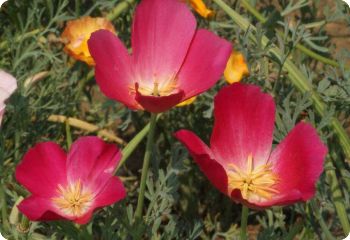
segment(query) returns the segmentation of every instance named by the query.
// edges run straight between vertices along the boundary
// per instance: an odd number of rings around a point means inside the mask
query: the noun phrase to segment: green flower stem
[[[298,43],[296,46],[297,50],[298,49],[307,55],[319,61],[332,66],[336,67],[340,67],[340,65],[334,60],[328,58],[316,53],[303,45]],[[266,18],[255,9],[248,1],[249,0],[241,0],[241,3],[243,7],[251,13],[254,17],[258,19],[259,22],[263,23],[263,24],[267,22],[268,19]],[[278,32],[279,34],[281,33],[279,32]]]
[[[328,58],[316,53],[308,48],[301,44],[297,43],[296,46],[297,50],[298,49],[307,55],[319,61],[332,66],[335,67],[339,68],[340,67],[339,63],[332,59]]]
[[[350,225],[349,220],[347,216],[347,213],[346,208],[344,204],[344,198],[342,194],[336,174],[335,169],[331,160],[327,159],[325,167],[326,173],[327,181],[330,186],[330,189],[333,203],[343,229],[344,235],[348,235],[350,231]]]
[[[320,116],[324,116],[326,111],[325,105],[318,94],[313,89],[313,87],[309,81],[307,76],[304,75],[291,60],[287,59],[283,67],[289,74],[287,75],[296,88],[303,93],[310,93],[316,110]],[[331,121],[331,125],[338,138],[346,157],[350,159],[350,139],[349,137],[340,123],[334,116]],[[222,0],[212,0],[217,4],[232,18],[232,20],[244,30],[252,29],[255,30],[256,28],[247,20],[232,9]],[[269,51],[272,54],[280,60],[282,56],[280,49],[275,46],[272,46]],[[263,46],[266,46],[270,41],[265,35],[262,39]],[[256,38],[251,40],[256,41]]]
[[[267,22],[268,19],[261,14],[260,13],[257,9],[248,2],[248,0],[241,0],[240,2],[243,7],[248,11],[256,18],[257,18],[259,22],[263,23],[263,24]]]
[[[152,147],[154,143],[154,138],[155,128],[157,120],[157,114],[152,113],[150,123],[150,127],[149,131],[148,136],[144,158],[143,166],[141,176],[141,181],[139,193],[138,198],[137,207],[135,213],[135,219],[137,220],[141,219],[142,215],[142,211],[144,202],[144,198],[146,185],[146,182],[148,174],[150,159],[151,159]]]
[[[119,164],[114,173],[114,176],[118,170],[125,162],[133,152],[139,144],[144,138],[150,130],[151,125],[149,122],[132,140],[128,143],[122,151],[122,158],[119,163]],[[158,114],[156,120],[157,120],[160,118],[161,114]]]
[[[248,236],[247,235],[247,228],[248,216],[249,210],[247,206],[243,205],[242,206],[241,222],[240,231],[240,239],[242,240],[246,240]]]

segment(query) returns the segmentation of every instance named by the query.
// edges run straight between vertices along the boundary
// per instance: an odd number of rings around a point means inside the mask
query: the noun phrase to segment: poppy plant
[[[117,36],[105,30],[100,30],[92,34],[88,42],[90,51],[96,63],[95,76],[98,84],[104,94],[108,97],[121,102],[132,109],[146,110],[150,112],[157,113],[165,111],[176,105],[205,91],[214,85],[219,79],[224,70],[231,51],[231,44],[227,41],[204,29],[196,30],[196,22],[195,18],[187,6],[185,2],[177,0],[142,0],[136,10],[133,22],[131,43],[132,47],[131,55]]]
[[[5,111],[6,104],[5,106],[5,100],[9,98],[12,93],[16,90],[17,86],[17,82],[15,78],[11,75],[1,70],[0,71],[0,125]]]
[[[215,187],[235,201],[253,208],[262,208],[274,205],[285,205],[300,201],[305,201],[313,197],[315,193],[315,184],[323,170],[323,164],[327,149],[320,139],[315,129],[309,123],[301,122],[295,126],[287,136],[275,149],[271,151],[275,116],[275,104],[271,96],[264,93],[256,86],[236,83],[221,90],[215,98],[215,121],[209,147],[205,144],[193,133],[187,130],[179,130],[175,135],[188,149],[198,165]]]
[[[71,56],[76,59],[84,62],[91,66],[96,65],[89,51],[87,42],[93,32],[101,29],[105,29],[111,32],[115,33],[115,29],[110,21],[104,18],[99,17],[95,18],[89,16],[85,16],[78,19],[68,21],[66,26],[61,36],[62,39],[65,43],[64,51]]]
[[[121,153],[115,145],[106,143],[96,137],[82,137],[72,144],[71,149],[67,155],[60,147],[60,146],[52,142],[46,142],[38,144],[26,153],[22,161],[16,168],[16,178],[32,195],[25,199],[18,206],[19,210],[32,221],[43,221],[64,219],[73,221],[79,224],[86,224],[90,219],[94,210],[114,203],[122,199],[126,196],[126,192],[121,181],[112,174],[121,158]]]

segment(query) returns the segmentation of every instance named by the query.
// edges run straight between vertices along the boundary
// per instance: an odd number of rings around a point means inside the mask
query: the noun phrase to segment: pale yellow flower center
[[[58,185],[58,190],[59,196],[52,198],[52,200],[56,207],[62,211],[69,216],[75,217],[79,217],[87,212],[92,203],[93,197],[92,193],[86,189],[84,189],[79,179],[76,183],[70,184],[65,188],[61,185]]]
[[[159,83],[158,81],[154,81],[153,84],[145,84],[139,85],[138,92],[145,96],[166,96],[171,95],[176,87],[176,81],[174,80],[169,80]],[[130,86],[130,90],[131,92],[135,92],[135,88],[134,86]]]
[[[241,169],[234,164],[228,164],[228,181],[229,193],[235,189],[239,189],[243,198],[248,201],[256,201],[267,200],[271,199],[273,195],[277,194],[278,192],[275,187],[278,181],[278,177],[272,170],[272,164],[270,163],[264,164],[257,167],[253,167],[253,159],[252,155],[249,155],[247,161],[246,169]]]

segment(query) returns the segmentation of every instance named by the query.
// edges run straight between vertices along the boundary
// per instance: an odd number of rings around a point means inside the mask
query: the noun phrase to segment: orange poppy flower
[[[214,11],[211,10],[206,7],[205,3],[201,0],[191,0],[189,1],[193,9],[200,15],[204,18],[210,18],[214,16]]]
[[[233,83],[240,82],[244,76],[250,75],[249,74],[249,70],[242,53],[236,51],[232,51],[232,52],[226,66],[224,73],[224,77],[227,82],[231,84]]]
[[[61,37],[66,44],[64,48],[65,52],[77,60],[79,60],[87,63],[88,65],[92,66],[96,65],[89,51],[87,42],[89,39],[92,33],[98,30],[103,29],[109,30],[111,32],[115,33],[115,30],[111,22],[104,18],[93,18],[89,16],[85,16],[76,20],[68,21],[66,27],[62,33]]]

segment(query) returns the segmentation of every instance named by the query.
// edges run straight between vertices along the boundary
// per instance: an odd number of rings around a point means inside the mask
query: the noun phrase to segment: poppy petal
[[[49,198],[44,198],[33,195],[23,200],[18,206],[18,208],[29,220],[34,221],[45,221],[56,220],[67,219],[67,217],[64,217],[56,213],[56,211],[52,204],[52,203]]]
[[[196,20],[184,2],[171,0],[144,0],[137,6],[133,24],[132,37],[133,58],[136,69],[135,71],[140,75],[136,77],[136,82],[144,82],[149,81],[153,83],[155,77],[159,79],[165,79],[174,78],[181,66],[183,62],[194,35],[196,28]]]
[[[295,189],[291,189],[288,193],[279,194],[274,196],[273,199],[268,200],[264,201],[257,201],[259,202],[254,201],[250,201],[250,202],[244,199],[243,198],[240,191],[236,190],[232,191],[231,195],[231,199],[236,202],[242,203],[250,208],[259,210],[262,209],[273,206],[280,205],[287,205],[292,204],[298,201],[300,201],[301,197],[301,192]]]
[[[126,48],[116,35],[107,30],[98,30],[92,34],[88,42],[90,52],[96,62],[95,73],[96,80],[101,90],[106,96],[122,103],[133,109],[137,109],[139,108],[134,99],[134,95],[130,92],[130,86],[133,86],[131,63],[131,58]]]
[[[212,87],[220,78],[224,70],[232,50],[231,44],[227,41],[219,37],[213,33],[203,29],[197,31],[190,47],[186,58],[178,74],[178,88],[184,90],[186,99],[190,98],[203,92]]]
[[[206,176],[213,185],[226,195],[227,191],[228,180],[226,172],[222,165],[219,164],[216,160],[212,158],[212,153],[208,146],[192,132],[187,130],[180,130],[175,133],[175,137],[184,144],[189,151],[191,155],[199,166],[201,170]]]
[[[83,224],[87,224],[91,219],[93,215],[93,210],[95,209],[92,209],[89,211],[81,217],[74,219],[73,220],[75,223],[83,225]]]
[[[94,201],[94,204],[96,208],[105,206],[110,205],[126,197],[126,191],[121,180],[117,177],[111,177],[108,181],[105,186],[101,191],[96,197]]]
[[[275,111],[275,105],[272,97],[262,92],[258,86],[237,83],[221,89],[215,98],[215,105],[214,110],[215,120],[213,132],[211,139],[211,148],[215,155],[216,159],[220,159],[221,162],[227,164],[233,163],[240,168],[244,170],[249,154],[253,157],[255,166],[266,163],[270,153],[272,142],[274,125]]]
[[[17,181],[30,191],[33,194],[44,197],[50,197],[55,196],[58,184],[64,184],[67,182],[66,167],[66,154],[60,147],[60,146],[52,142],[46,142],[44,143],[40,143],[28,151],[25,155],[23,159],[16,169],[16,177]]]
[[[80,224],[85,224],[89,222],[93,214],[93,211],[99,208],[114,204],[115,203],[126,197],[126,192],[122,182],[116,177],[110,177],[110,175],[108,179],[109,179],[102,189],[99,189],[97,194],[89,211],[82,216],[73,220],[77,223]]]
[[[328,150],[319,137],[315,129],[308,123],[301,122],[294,127],[294,128],[280,144],[274,150],[271,155],[270,161],[273,163],[275,173],[280,177],[279,184],[275,187],[280,193],[285,195],[284,198],[280,199],[279,203],[282,204],[286,202],[301,200],[305,201],[311,198],[315,193],[315,186],[316,182],[323,170],[323,163]],[[299,199],[290,199],[294,196],[288,196],[288,194],[292,189],[300,192]]]
[[[82,137],[73,143],[67,158],[67,174],[69,182],[75,182],[80,180],[92,189],[99,189],[104,186],[109,179],[116,167],[118,163],[121,158],[121,154],[118,148],[113,144],[108,144],[99,138],[89,136],[91,137]],[[105,175],[110,176],[106,179]]]
[[[136,99],[139,104],[145,109],[150,112],[157,113],[163,112],[171,108],[181,102],[184,96],[184,92],[182,91],[166,96],[147,96],[143,95],[137,91],[136,94]]]

